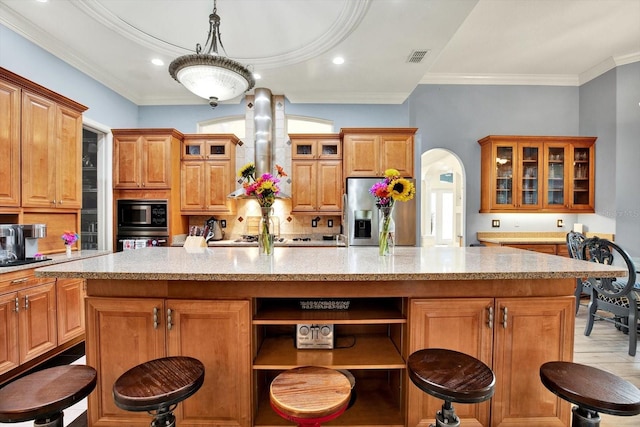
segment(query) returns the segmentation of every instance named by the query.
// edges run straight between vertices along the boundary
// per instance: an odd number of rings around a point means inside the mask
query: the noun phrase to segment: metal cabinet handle
[[[23,283],[28,281],[30,279],[26,277],[24,278],[16,279],[11,281],[11,285]]]
[[[19,299],[17,296],[15,299],[15,308],[14,310],[17,314],[19,311]]]
[[[487,306],[488,316],[487,325],[489,329],[492,329],[493,328],[494,318],[494,311],[493,306],[489,306],[488,308]]]
[[[507,327],[507,319],[508,311],[507,307],[503,307],[503,321],[502,319],[503,328],[506,329]]]
[[[28,310],[29,306],[29,299],[28,295],[24,297],[25,302],[24,303],[24,309],[27,310]]]
[[[159,325],[159,321],[158,312],[159,311],[157,307],[154,307],[153,310],[153,323],[154,329],[157,329]]]
[[[171,309],[167,309],[167,329],[170,330],[171,330],[173,325],[172,324],[172,311]]]

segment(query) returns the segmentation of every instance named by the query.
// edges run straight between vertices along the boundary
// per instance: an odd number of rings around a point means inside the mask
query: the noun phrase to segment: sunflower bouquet
[[[374,184],[369,191],[376,198],[376,205],[380,210],[382,216],[381,221],[379,239],[379,255],[390,255],[394,244],[395,230],[390,230],[390,226],[392,219],[392,211],[395,201],[407,202],[415,197],[415,187],[411,181],[401,177],[400,173],[395,169],[387,169],[384,173],[384,179]]]

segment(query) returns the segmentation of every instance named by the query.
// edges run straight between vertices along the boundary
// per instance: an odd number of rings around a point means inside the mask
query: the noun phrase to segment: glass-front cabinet
[[[481,212],[512,212],[516,211],[539,212],[571,212],[575,211],[594,212],[594,137],[508,136],[489,136],[480,140],[482,165],[481,188]]]

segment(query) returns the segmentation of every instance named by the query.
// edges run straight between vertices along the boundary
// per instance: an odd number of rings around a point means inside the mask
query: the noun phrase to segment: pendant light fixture
[[[218,101],[223,101],[235,98],[253,88],[255,81],[251,72],[244,66],[238,62],[225,57],[218,54],[218,42],[224,51],[220,33],[220,17],[217,13],[217,0],[213,1],[213,11],[209,16],[209,31],[207,40],[203,49],[199,42],[196,46],[196,53],[178,57],[169,65],[169,72],[172,77],[193,93],[201,97],[209,100],[209,104],[214,108],[218,105]]]

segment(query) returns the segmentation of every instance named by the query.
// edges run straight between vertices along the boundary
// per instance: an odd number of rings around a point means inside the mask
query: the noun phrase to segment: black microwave
[[[129,199],[121,199],[117,201],[118,229],[118,233],[129,231],[139,231],[144,230],[158,232],[166,232],[168,229],[168,204],[167,200],[151,200]]]

